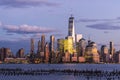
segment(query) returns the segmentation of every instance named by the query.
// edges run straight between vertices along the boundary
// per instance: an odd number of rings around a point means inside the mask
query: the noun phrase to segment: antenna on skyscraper
[[[73,9],[71,7],[70,12],[71,17],[73,17]]]

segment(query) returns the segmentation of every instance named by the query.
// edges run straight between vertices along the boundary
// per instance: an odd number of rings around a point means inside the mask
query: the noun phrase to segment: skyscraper
[[[41,52],[44,52],[45,40],[45,35],[42,35],[41,38]]]
[[[72,15],[69,19],[68,30],[68,36],[72,36],[73,40],[73,43],[75,43],[75,35],[74,22],[74,17]]]
[[[109,49],[110,55],[114,56],[113,55],[114,53],[114,49],[113,42],[110,42],[110,51]]]
[[[40,49],[41,46],[41,43],[39,39],[38,44],[38,48],[37,52],[39,55],[40,52],[41,47]]]
[[[4,59],[9,57],[12,56],[11,51],[9,48],[0,48],[0,61],[4,61]]]
[[[64,54],[67,50],[70,54],[72,54],[74,53],[73,40],[72,36],[69,36],[65,38],[64,41]]]
[[[107,56],[108,52],[108,49],[106,45],[102,45],[101,48],[101,55],[102,55],[106,54]]]
[[[45,45],[45,62],[48,63],[49,61],[49,46],[47,42]]]
[[[60,53],[64,53],[64,39],[57,39],[57,49]]]
[[[19,49],[16,55],[17,58],[24,58],[24,49],[22,48],[20,49]]]
[[[30,54],[34,54],[34,39],[32,37],[31,42],[31,49]]]
[[[55,43],[55,38],[52,34],[50,37],[50,52],[53,52],[54,51]]]
[[[106,45],[102,45],[101,48],[100,58],[102,62],[108,63],[109,61],[109,56],[108,49]]]
[[[83,38],[79,40],[78,47],[78,56],[84,56],[86,45],[86,40]]]
[[[92,63],[90,62],[99,63],[99,55],[97,47],[97,44],[96,43],[91,41],[92,42],[88,42],[90,43],[86,46],[85,52],[85,56],[86,62],[89,62]]]

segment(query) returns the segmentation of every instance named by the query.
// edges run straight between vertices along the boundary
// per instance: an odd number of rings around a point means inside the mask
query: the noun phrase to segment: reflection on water
[[[0,80],[120,80],[120,65],[118,64],[0,64]],[[31,74],[26,74],[29,73]],[[7,68],[7,72],[6,70]],[[41,71],[42,69],[42,73]],[[18,70],[19,69],[21,70]],[[13,71],[10,71],[11,70]],[[20,73],[22,74],[19,74]]]

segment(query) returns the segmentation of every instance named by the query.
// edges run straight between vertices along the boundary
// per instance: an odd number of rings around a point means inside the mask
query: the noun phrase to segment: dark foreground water
[[[0,80],[120,80],[120,64],[0,64]]]

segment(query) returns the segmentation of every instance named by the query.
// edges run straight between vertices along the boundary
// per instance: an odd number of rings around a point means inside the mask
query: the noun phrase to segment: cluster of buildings
[[[98,50],[97,45],[97,44],[89,39],[90,40],[85,40],[82,36],[82,34],[77,34],[75,33],[74,18],[72,15],[69,19],[68,30],[68,34],[65,38],[61,39],[59,39],[55,40],[55,36],[51,35],[50,38],[50,42],[46,42],[45,38],[45,34],[41,35],[41,40],[38,41],[37,50],[36,52],[35,49],[35,41],[32,37],[31,42],[30,50],[29,54],[24,54],[24,50],[23,48],[19,49],[17,53],[16,52],[16,56],[12,54],[11,50],[8,48],[1,48],[0,51],[0,62],[3,63],[37,63],[35,64],[42,63],[120,63],[120,51],[118,51],[116,52],[114,47],[113,42],[110,42],[108,48],[106,45],[102,45],[101,48],[101,50]],[[56,43],[57,41],[57,45]],[[58,47],[55,47],[56,46]]]

